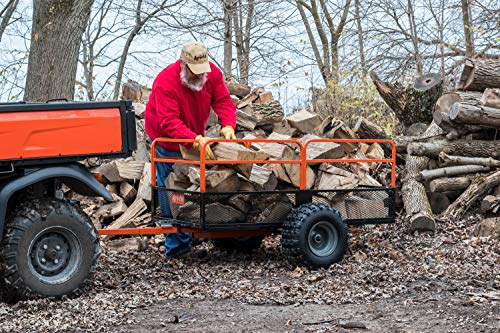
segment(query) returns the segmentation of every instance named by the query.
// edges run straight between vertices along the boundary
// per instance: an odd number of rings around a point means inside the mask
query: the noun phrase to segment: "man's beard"
[[[182,83],[190,89],[197,92],[201,91],[203,87],[207,81],[207,73],[204,73],[202,77],[201,78],[191,79],[193,80],[188,79],[187,72],[186,74],[187,69],[183,67],[180,73],[180,76]]]

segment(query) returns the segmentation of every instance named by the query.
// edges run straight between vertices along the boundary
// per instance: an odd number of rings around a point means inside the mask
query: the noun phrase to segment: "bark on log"
[[[491,171],[489,167],[478,165],[461,165],[459,166],[453,166],[441,168],[430,170],[423,170],[417,175],[416,179],[421,182],[431,180],[436,178],[445,177],[450,177],[464,174],[468,174],[482,172],[486,172]]]
[[[443,216],[450,216],[456,218],[461,217],[468,209],[472,207],[472,204],[481,199],[486,195],[487,195],[492,188],[500,184],[500,171],[497,171],[485,177],[477,177],[460,197],[451,204],[448,208],[443,214]]]
[[[489,88],[485,90],[480,100],[480,104],[484,106],[496,108],[500,108],[500,88]]]
[[[500,87],[500,59],[466,59],[463,70],[457,88],[464,90],[483,91],[487,88],[496,88]]]
[[[443,192],[458,191],[462,191],[466,189],[470,184],[473,178],[477,176],[469,176],[471,175],[467,176],[448,178],[449,177],[435,179],[430,182],[429,185],[431,192]]]
[[[481,207],[480,209],[482,213],[485,213],[493,209],[494,208],[498,207],[498,206],[500,202],[500,197],[492,195],[488,195],[484,197],[481,203]]]
[[[444,166],[457,165],[480,165],[494,168],[495,167],[500,167],[500,161],[492,158],[470,157],[456,156],[448,155],[442,151],[439,155],[439,161],[440,165]]]
[[[414,156],[409,155],[406,161],[407,176],[405,180],[403,180],[402,195],[407,217],[409,220],[411,230],[435,230],[435,221],[433,216],[431,207],[427,198],[426,191],[424,185],[419,182],[415,179],[419,172],[427,168],[429,158],[426,157]],[[442,129],[433,122],[432,123],[423,135],[423,137],[430,137],[442,134]]]
[[[477,125],[482,127],[491,128],[500,128],[500,109],[492,108],[484,106],[479,107],[467,104],[459,103],[455,103],[450,111],[450,119],[454,122],[465,124],[470,124]]]
[[[422,143],[412,143],[408,145],[408,153],[415,156],[424,156],[433,158],[437,158],[441,151],[449,155],[453,155],[475,157],[492,157],[496,159],[500,157],[500,141],[474,140],[475,141],[467,140],[461,140],[451,141],[439,140],[434,142]]]
[[[419,122],[430,123],[432,120],[432,111],[437,100],[441,96],[443,88],[440,79],[439,84],[423,87],[423,90],[420,91],[411,87],[404,87],[401,83],[390,84],[382,81],[373,70],[370,75],[380,95],[386,103],[395,113],[397,117],[404,126],[407,127],[414,123]]]

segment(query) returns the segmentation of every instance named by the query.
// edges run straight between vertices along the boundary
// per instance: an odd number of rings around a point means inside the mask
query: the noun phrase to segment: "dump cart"
[[[177,233],[181,231],[191,233],[194,238],[214,239],[216,245],[227,248],[237,248],[245,250],[259,247],[263,237],[276,233],[281,233],[282,250],[293,264],[301,265],[314,269],[328,266],[341,260],[347,248],[348,232],[348,225],[379,224],[395,221],[395,191],[396,151],[394,143],[389,140],[353,139],[310,139],[304,143],[297,139],[281,140],[261,139],[209,139],[206,144],[221,142],[236,142],[250,148],[252,144],[278,143],[292,145],[299,152],[300,160],[205,160],[205,145],[201,144],[200,161],[177,158],[161,158],[156,156],[155,149],[159,142],[190,144],[194,140],[158,138],[152,142],[151,172],[153,221],[157,227],[114,229],[102,229],[98,231],[104,235],[123,235],[127,234],[144,235]],[[300,188],[289,190],[218,192],[207,191],[206,182],[207,165],[237,165],[239,164],[263,165],[282,164],[296,164],[300,166]],[[340,189],[332,188],[316,190],[308,189],[307,166],[312,163],[386,163],[390,165],[391,175],[390,186],[360,186],[350,189]],[[314,142],[328,142],[344,144],[377,143],[391,146],[392,156],[388,159],[307,159],[307,150]],[[199,166],[200,171],[199,191],[180,190],[172,187],[161,187],[156,185],[156,164],[161,162],[186,164]],[[218,209],[216,203],[225,202],[236,195],[240,199],[255,206],[258,202],[265,202],[272,211],[262,219],[255,219],[252,209],[234,219],[234,214]],[[169,218],[164,217],[159,214],[157,197],[168,198],[173,217]],[[362,198],[363,203],[353,202],[347,205],[353,193]],[[273,204],[277,196],[285,199],[285,203],[277,207]],[[157,195],[163,191],[167,195]]]
[[[45,103],[32,103],[24,102],[0,104],[0,241],[0,290],[7,298],[34,295],[53,297],[77,294],[95,269],[100,252],[98,234],[90,219],[77,203],[64,199],[62,183],[81,194],[99,196],[111,203],[113,197],[85,166],[78,162],[88,158],[101,159],[129,157],[136,148],[135,114],[130,101],[81,103],[77,102],[53,101]]]

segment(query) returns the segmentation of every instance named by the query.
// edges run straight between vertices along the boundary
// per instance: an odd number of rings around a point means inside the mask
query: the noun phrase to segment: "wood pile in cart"
[[[210,196],[206,220],[210,223],[225,223],[232,221],[263,223],[280,221],[288,214],[295,200],[293,195],[280,194],[252,195],[256,190],[294,190],[300,187],[300,169],[298,164],[237,164],[212,166],[207,167],[206,182],[207,192],[243,192],[235,195]],[[116,202],[106,203],[95,199],[85,209],[99,227],[115,228],[147,226],[151,221],[150,160],[150,147],[146,139],[143,116],[148,92],[141,85],[130,83],[124,86],[123,97],[134,101],[137,122],[138,148],[132,158],[104,163],[92,170],[103,174],[108,189],[114,196]],[[341,121],[332,117],[322,119],[316,114],[303,110],[286,117],[280,103],[274,99],[271,92],[259,87],[254,89],[235,83],[227,83],[231,96],[237,107],[237,137],[245,139],[257,138],[280,139],[300,138],[301,142],[314,138],[358,138],[357,134]],[[307,166],[307,189],[354,189],[360,186],[390,186],[390,165],[377,163],[315,163]],[[313,200],[329,203],[340,211],[343,216],[351,218],[385,217],[388,213],[386,202],[388,194],[383,191],[351,193],[322,193]],[[295,144],[267,143],[258,142],[248,147],[238,143],[219,143],[211,146],[218,160],[299,160],[298,148]],[[322,143],[309,144],[307,159],[319,158],[390,158],[390,148],[380,144]],[[167,187],[198,192],[200,184],[200,171],[198,166],[176,163],[172,174],[167,179]],[[186,220],[199,220],[198,206],[188,202],[173,209],[175,218]],[[221,129],[213,110],[207,125],[206,136],[217,138]],[[184,159],[199,159],[198,151],[181,146]]]
[[[500,203],[500,144],[498,132],[500,128],[500,59],[466,59],[460,78],[453,89],[445,89],[441,76],[432,74],[417,79],[413,87],[404,89],[399,85],[392,85],[380,80],[376,74],[372,74],[372,78],[381,96],[397,115],[403,126],[409,127],[415,123],[429,120],[430,124],[423,132],[412,136],[404,136],[394,138],[405,165],[401,190],[406,214],[412,230],[434,230],[436,226],[435,214],[439,213],[444,217],[459,218],[470,209],[479,205],[481,213],[488,215],[498,215]]]

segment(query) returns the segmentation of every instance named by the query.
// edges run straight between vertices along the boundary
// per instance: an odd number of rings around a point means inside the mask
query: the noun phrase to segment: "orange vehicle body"
[[[0,112],[0,160],[26,159],[61,156],[83,155],[118,152],[122,150],[122,128],[120,112],[119,108],[96,109],[88,108],[89,109],[32,111],[20,112]]]

